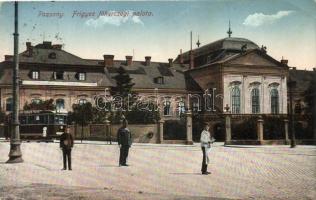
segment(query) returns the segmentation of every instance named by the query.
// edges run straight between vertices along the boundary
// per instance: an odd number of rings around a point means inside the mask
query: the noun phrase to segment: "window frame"
[[[31,79],[35,80],[39,80],[40,78],[40,71],[38,70],[31,70]],[[38,76],[35,75],[36,73],[37,75]]]
[[[256,87],[252,89],[251,92],[251,102],[252,114],[259,114],[260,112],[260,92],[259,88]]]
[[[272,88],[270,92],[270,104],[271,114],[279,114],[280,112],[279,92],[277,88]]]
[[[240,114],[241,110],[241,91],[238,85],[234,85],[231,90],[231,110],[232,114]]]

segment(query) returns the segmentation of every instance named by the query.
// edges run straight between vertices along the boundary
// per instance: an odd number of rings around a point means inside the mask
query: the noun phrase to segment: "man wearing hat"
[[[60,148],[62,149],[63,155],[63,170],[66,170],[67,168],[67,160],[68,162],[68,170],[72,170],[71,163],[71,152],[74,142],[73,137],[70,133],[70,128],[68,127],[66,127],[65,131],[60,137]]]
[[[117,138],[118,144],[120,148],[119,166],[128,166],[126,162],[128,155],[130,146],[131,148],[132,140],[131,133],[127,126],[128,123],[126,119],[124,119],[122,123],[122,127],[120,128],[119,129],[117,133]]]

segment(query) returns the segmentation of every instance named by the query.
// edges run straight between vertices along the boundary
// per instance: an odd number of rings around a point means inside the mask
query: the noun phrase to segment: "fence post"
[[[192,135],[192,113],[189,109],[186,114],[186,139],[187,139],[186,143],[189,144],[193,144]]]
[[[289,120],[288,119],[284,119],[284,124],[285,138],[285,144],[288,144],[286,145],[290,144],[289,137]]]
[[[259,144],[262,144],[263,142],[263,120],[261,114],[258,118],[257,123],[257,135],[259,142]]]
[[[225,114],[225,144],[223,145],[229,145],[231,142],[231,118],[230,114]]]
[[[164,121],[165,120],[161,119],[158,121],[158,125],[159,137],[159,142],[162,143],[163,143],[163,134],[164,130],[163,129],[164,125]]]

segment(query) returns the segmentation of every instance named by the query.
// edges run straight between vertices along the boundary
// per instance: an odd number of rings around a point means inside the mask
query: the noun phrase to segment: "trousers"
[[[120,151],[119,164],[122,165],[126,165],[126,163],[129,151],[129,146],[121,146]]]
[[[66,169],[67,169],[67,162],[68,164],[68,169],[72,169],[71,164],[71,148],[64,148],[62,149],[63,153],[63,168]]]

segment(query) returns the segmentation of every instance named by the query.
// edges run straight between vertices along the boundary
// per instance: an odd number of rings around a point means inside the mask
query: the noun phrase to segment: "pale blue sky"
[[[84,58],[102,59],[104,54],[114,54],[116,59],[125,59],[125,55],[132,55],[134,50],[135,60],[143,60],[145,56],[152,56],[152,61],[166,61],[170,57],[175,58],[181,49],[186,52],[190,47],[190,31],[193,31],[194,48],[198,34],[200,37],[200,41],[203,45],[222,38],[227,37],[228,21],[231,20],[232,25],[233,37],[241,37],[249,39],[258,44],[267,46],[269,54],[279,61],[283,57],[289,60],[290,65],[303,69],[316,67],[316,0],[310,0],[215,0],[213,1],[174,1],[106,2],[19,2],[20,51],[25,50],[25,42],[29,41],[36,44],[45,40],[63,44],[65,50]],[[13,2],[2,2],[0,6],[0,62],[6,54],[13,54]],[[140,17],[90,17],[84,18],[72,17],[74,10],[88,12],[93,12],[97,15],[101,11],[150,11],[154,16]],[[40,11],[47,13],[59,12],[64,14],[63,18],[38,16]]]

